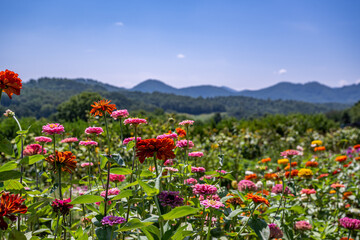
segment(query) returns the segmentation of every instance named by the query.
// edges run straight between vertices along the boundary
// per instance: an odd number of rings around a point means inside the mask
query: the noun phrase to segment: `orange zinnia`
[[[175,157],[175,153],[174,155],[173,149],[175,149],[174,141],[172,139],[166,138],[160,139],[156,139],[152,138],[154,139],[147,139],[141,140],[137,143],[136,152],[136,156],[139,157],[139,160],[142,164],[145,160],[145,158],[153,157],[155,153],[156,154],[156,158],[164,161],[168,159],[174,159]]]
[[[6,69],[5,71],[1,71],[0,74],[0,87],[1,91],[5,92],[9,97],[11,100],[13,94],[20,95],[20,91],[22,88],[22,80],[17,76],[19,75],[15,73]],[[0,96],[1,98],[1,93]]]
[[[315,147],[314,149],[315,153],[317,151],[325,151],[326,150],[325,146],[318,146],[320,147]]]
[[[111,100],[104,99],[97,102],[94,102],[94,105],[90,105],[93,107],[91,111],[90,110],[90,114],[95,116],[100,115],[98,116],[103,116],[103,113],[108,112],[106,113],[110,114],[116,109],[116,105],[114,104],[110,104]]]
[[[181,128],[176,128],[176,131],[179,137],[185,137],[186,135],[186,131]]]
[[[271,158],[264,158],[266,159],[262,159],[261,162],[264,163],[272,161],[271,160]]]
[[[263,203],[267,205],[268,206],[270,206],[270,204],[268,200],[263,197],[259,196],[260,195],[255,195],[251,193],[249,193],[245,196],[247,199],[251,199],[254,203],[261,203],[259,204]]]
[[[310,161],[306,162],[306,165],[304,166],[309,167],[318,167],[319,163],[318,165],[318,162],[314,161]]]
[[[255,174],[252,174],[245,176],[245,180],[247,180],[256,179],[257,177],[257,175]]]
[[[25,214],[27,211],[27,206],[22,202],[26,201],[18,194],[11,194],[7,192],[2,192],[2,193],[0,201],[0,229],[5,231],[8,227],[8,223],[5,221],[4,217],[5,217],[12,221],[14,221],[18,218],[13,214],[20,213]]]
[[[347,156],[345,155],[340,156],[336,157],[335,161],[339,162],[343,162],[347,160]]]
[[[283,169],[285,170],[289,170],[290,168],[290,163],[288,163],[288,165]],[[297,162],[292,162],[291,165],[291,167],[293,167],[297,166]]]
[[[295,169],[291,171],[291,177],[299,176],[298,175],[299,171],[296,169]],[[286,171],[285,176],[286,178],[290,178],[289,177],[290,172],[288,171]]]
[[[350,191],[348,192],[344,192],[343,195],[343,200],[348,199],[349,195],[350,196],[354,194]]]
[[[54,170],[54,172],[57,172],[58,168],[61,167],[61,171],[66,171],[70,173],[75,170],[77,162],[76,160],[75,162],[76,157],[70,151],[60,152],[56,151],[55,154],[56,155],[55,159],[53,155],[51,155],[45,159],[48,162],[53,166],[49,169],[52,170]]]
[[[265,179],[268,180],[275,180],[279,178],[277,174],[275,173],[266,173],[264,176]]]

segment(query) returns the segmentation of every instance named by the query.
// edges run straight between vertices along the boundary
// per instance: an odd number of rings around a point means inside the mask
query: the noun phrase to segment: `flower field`
[[[9,109],[3,114],[4,122],[14,124],[16,135],[12,140],[0,135],[0,184],[1,190],[0,215],[0,239],[149,239],[153,240],[180,239],[295,239],[360,239],[360,130],[353,128],[339,128],[328,131],[318,131],[304,126],[304,121],[288,118],[290,125],[244,128],[240,122],[225,121],[222,127],[205,127],[196,121],[172,118],[146,118],[134,115],[107,100],[94,101],[85,130],[82,126],[65,123],[53,123],[26,125]],[[0,87],[7,95],[20,94],[21,84],[16,74],[0,72]]]

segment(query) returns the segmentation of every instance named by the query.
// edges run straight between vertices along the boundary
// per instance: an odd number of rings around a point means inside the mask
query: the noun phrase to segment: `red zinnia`
[[[103,113],[107,112],[111,115],[112,112],[116,109],[116,105],[114,104],[110,104],[111,100],[104,99],[97,102],[94,102],[94,105],[91,105],[93,108],[90,112],[91,115],[98,116],[96,115],[102,116],[103,114]]]
[[[7,192],[3,192],[1,196],[0,203],[0,229],[5,231],[8,227],[8,225],[4,218],[5,217],[11,220],[11,221],[15,221],[17,217],[13,214],[20,213],[25,214],[27,211],[27,206],[22,202],[26,201],[18,194],[11,194]]]
[[[179,137],[185,137],[186,135],[186,131],[181,128],[176,128],[176,131]]]
[[[156,154],[156,158],[164,161],[168,159],[174,159],[175,157],[175,153],[174,155],[173,149],[175,149],[174,141],[172,139],[166,138],[161,139],[157,139],[151,138],[153,139],[146,139],[138,141],[136,149],[136,156],[139,157],[139,160],[142,164],[145,160],[145,158],[153,157],[155,153]]]
[[[298,172],[300,172],[296,169],[295,169],[291,171],[291,177],[293,177],[298,176]],[[288,171],[286,171],[285,176],[286,178],[290,178],[289,177],[290,172]]]
[[[310,161],[306,162],[306,165],[304,166],[309,167],[318,167],[319,163],[318,165],[318,162],[314,161]]]
[[[22,88],[22,80],[17,76],[19,75],[15,73],[6,69],[5,71],[1,71],[0,74],[0,89],[8,95],[11,100],[12,98],[12,94],[20,95],[20,91]]]

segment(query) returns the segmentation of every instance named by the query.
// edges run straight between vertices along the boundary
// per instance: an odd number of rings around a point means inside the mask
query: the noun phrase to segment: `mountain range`
[[[257,90],[247,90],[239,91],[226,87],[220,87],[208,85],[195,86],[182,88],[176,88],[166,84],[159,80],[149,79],[127,90],[151,93],[156,92],[167,93],[185,96],[195,97],[204,97],[202,98],[225,96],[242,96],[251,97],[259,99],[284,100],[292,100],[316,103],[327,103],[331,102],[347,104],[353,104],[360,100],[360,84],[355,84],[338,88],[334,88],[315,82],[311,82],[303,84],[298,84],[287,82],[281,82],[269,87]]]

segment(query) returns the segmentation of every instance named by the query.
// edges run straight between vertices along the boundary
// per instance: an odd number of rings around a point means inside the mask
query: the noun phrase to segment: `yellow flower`
[[[323,142],[320,140],[315,140],[311,142],[311,145],[315,145],[319,146],[322,145]]]
[[[231,186],[235,189],[237,189],[238,185],[237,186],[237,182],[238,181],[234,180],[231,182]]]
[[[285,165],[289,163],[289,159],[283,158],[285,159],[280,159],[278,160],[278,164],[283,165]]]
[[[313,174],[313,173],[311,169],[302,168],[304,169],[300,169],[298,173],[298,176],[301,178],[312,178]]]

